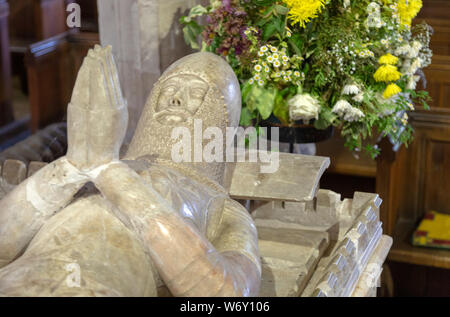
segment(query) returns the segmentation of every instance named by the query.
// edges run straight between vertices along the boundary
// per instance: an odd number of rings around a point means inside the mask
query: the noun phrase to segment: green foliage
[[[256,116],[253,112],[252,113],[248,107],[243,107],[241,112],[240,125],[245,127],[247,126],[251,126],[253,122],[253,119],[257,118],[256,117]]]
[[[200,49],[200,47],[198,43],[198,37],[201,32],[202,32],[202,28],[198,23],[194,21],[190,21],[190,22],[185,23],[185,27],[183,28],[183,32],[184,38],[186,43],[192,47],[194,49]]]
[[[278,33],[282,33],[284,28],[285,23],[282,19],[277,17],[273,17],[269,22],[264,25],[264,30],[262,34],[262,40],[265,41],[269,40],[276,32]]]
[[[287,100],[282,94],[278,93],[275,98],[275,101],[273,113],[283,124],[288,125],[290,120],[289,115],[289,107],[287,101]]]
[[[309,94],[318,100],[321,106],[318,119],[313,122],[316,129],[325,129],[331,126],[339,128],[347,146],[351,151],[363,151],[373,158],[379,154],[378,146],[371,143],[378,135],[388,137],[395,143],[408,145],[414,136],[406,113],[413,110],[412,104],[428,109],[429,96],[426,92],[409,89],[414,73],[407,71],[414,59],[408,60],[405,54],[395,55],[397,49],[410,45],[417,40],[423,46],[417,54],[423,62],[422,67],[426,67],[431,59],[431,53],[429,49],[430,33],[427,24],[421,24],[410,29],[400,24],[395,7],[389,6],[397,1],[351,0],[346,8],[343,0],[326,0],[322,11],[303,27],[298,24],[293,25],[290,19],[292,12],[282,0],[231,0],[231,10],[225,10],[221,1],[213,0],[210,7],[195,6],[180,22],[184,25],[183,33],[186,41],[191,47],[220,54],[228,61],[241,82],[243,108],[241,118],[241,125],[258,124],[259,120],[273,115],[286,125],[293,123],[289,115],[289,100],[297,94]],[[379,67],[378,58],[390,52],[399,58],[397,65],[403,76],[394,83],[402,89],[402,94],[386,100],[381,96],[389,83],[375,81],[374,75]],[[333,109],[338,102],[347,102],[351,108],[350,115]],[[196,20],[201,15],[215,16],[214,23],[199,25]],[[357,87],[358,94],[343,93],[344,87],[350,86]],[[272,54],[278,54],[280,64],[276,66],[267,57]],[[379,16],[374,15],[369,7],[379,5]],[[199,46],[199,35],[203,32],[203,44]],[[375,21],[379,19],[379,25],[369,25],[369,21]]]
[[[277,91],[275,87],[263,87],[256,85],[251,85],[251,88],[245,94],[245,98],[243,99],[245,103],[247,108],[252,112],[257,109],[263,120],[264,120],[270,117],[274,108],[275,100],[276,94],[277,96]]]
[[[315,120],[314,125],[315,129],[323,130],[327,128],[331,125],[333,125],[334,121],[338,118],[337,117],[328,107],[323,107],[318,120]]]

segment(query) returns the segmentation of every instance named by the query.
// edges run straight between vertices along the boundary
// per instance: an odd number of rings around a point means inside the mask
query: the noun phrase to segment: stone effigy
[[[226,127],[235,127],[239,124],[241,98],[238,82],[232,70],[221,58],[209,53],[199,53],[187,56],[171,66],[157,82],[148,100],[134,137],[124,157],[119,160],[119,151],[125,134],[127,114],[110,48],[95,47],[86,58],[78,76],[68,113],[69,145],[67,155],[47,165],[33,161],[27,166],[21,161],[6,160],[0,168],[0,295],[13,296],[344,296],[373,294],[373,280],[377,280],[392,239],[382,235],[378,209],[381,202],[377,194],[355,193],[354,198],[342,200],[339,194],[319,189],[319,180],[330,163],[328,158],[280,153],[278,171],[263,175],[259,162],[218,163],[176,163],[171,160],[171,150],[175,141],[170,135],[174,127],[183,127],[192,132],[195,119],[201,119],[205,128],[213,126],[225,131]],[[244,199],[260,202],[250,212],[232,199]]]
[[[75,295],[80,296],[148,296],[163,295],[165,286],[174,296],[249,296],[258,294],[261,270],[255,225],[245,208],[231,199],[221,185],[225,168],[223,163],[174,164],[170,161],[171,137],[170,132],[174,123],[192,129],[193,118],[203,119],[205,126],[225,127],[238,125],[240,112],[240,92],[237,80],[232,70],[225,61],[210,53],[195,54],[182,59],[169,68],[154,87],[132,143],[124,160],[119,161],[119,150],[126,131],[127,115],[110,49],[97,47],[85,59],[77,79],[68,113],[68,131],[69,143],[67,155],[46,166],[20,184],[0,201],[0,268],[0,295],[57,296]],[[90,192],[74,199],[75,194],[88,182],[92,182],[101,193]],[[79,271],[79,279],[65,280],[72,270]],[[172,98],[178,90],[185,93]]]

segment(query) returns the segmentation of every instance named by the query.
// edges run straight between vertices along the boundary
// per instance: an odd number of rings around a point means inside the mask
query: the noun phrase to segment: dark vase
[[[275,116],[271,115],[268,119],[261,122],[260,125],[262,127],[267,127],[267,139],[271,141],[271,131],[270,127],[279,127],[279,140],[280,142],[293,144],[316,143],[324,141],[331,138],[333,136],[334,130],[333,126],[328,127],[327,129],[321,130],[315,128],[313,124],[314,121],[312,120],[306,123],[302,121],[296,121],[293,125],[289,126],[284,125],[281,121],[276,118]]]

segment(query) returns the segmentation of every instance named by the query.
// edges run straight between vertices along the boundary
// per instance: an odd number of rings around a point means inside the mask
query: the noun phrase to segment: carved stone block
[[[313,272],[316,264],[322,254],[328,246],[328,233],[303,230],[302,229],[283,226],[280,222],[271,220],[264,223],[257,223],[258,233],[259,247],[262,265],[262,282],[260,292],[260,296],[280,296],[284,297],[289,296],[299,296],[303,290],[307,283],[309,278]]]
[[[6,183],[10,184],[11,185],[17,185],[19,184],[26,178],[27,174],[27,170],[26,166],[23,162],[16,160],[6,160],[3,165],[2,172],[2,177]]]
[[[290,201],[301,202],[314,200],[320,178],[330,163],[330,158],[279,153],[279,167],[276,172],[267,174],[261,173],[261,165],[268,164],[261,162],[253,163],[248,161],[243,163],[236,164],[233,175],[229,192],[232,197],[236,199],[248,199],[272,201]]]
[[[47,165],[47,163],[41,162],[30,162],[29,167],[28,165],[28,170],[27,177],[29,177],[33,175],[35,173],[42,168]]]

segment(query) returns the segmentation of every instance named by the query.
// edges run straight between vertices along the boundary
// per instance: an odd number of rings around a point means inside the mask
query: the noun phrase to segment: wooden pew
[[[0,0],[0,127],[12,122],[14,118],[11,103],[11,64],[9,47],[8,24],[9,6],[6,0]]]
[[[31,45],[26,55],[26,64],[29,90],[31,109],[31,128],[33,132],[45,127],[51,123],[63,121],[65,117],[67,106],[70,100],[77,73],[82,63],[83,57],[87,55],[88,49],[99,43],[99,38],[97,33],[88,33],[75,31],[70,31]]]

